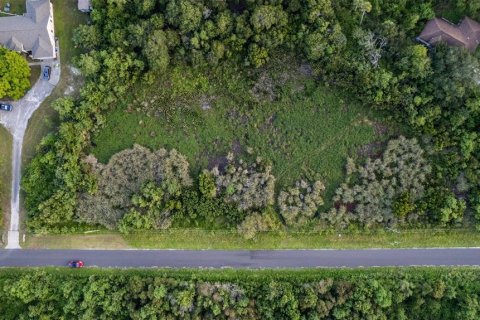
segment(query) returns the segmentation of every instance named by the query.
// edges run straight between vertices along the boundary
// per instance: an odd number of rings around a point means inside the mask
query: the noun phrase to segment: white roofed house
[[[42,60],[56,58],[55,41],[53,13],[53,7],[50,0],[26,0],[26,13],[22,16],[14,16],[0,17],[0,44],[12,50],[26,53],[34,59]]]

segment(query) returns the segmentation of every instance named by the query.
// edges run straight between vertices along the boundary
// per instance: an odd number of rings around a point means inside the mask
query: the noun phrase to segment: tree
[[[163,71],[167,68],[170,59],[169,56],[166,35],[164,31],[160,30],[154,30],[152,34],[148,38],[143,50],[145,56],[151,69],[155,71]]]
[[[184,34],[192,31],[197,29],[201,23],[202,17],[202,7],[196,2],[189,0],[173,0],[168,2],[166,9],[166,16],[167,22],[175,27],[179,28],[180,32]]]
[[[360,25],[362,23],[364,18],[365,14],[370,12],[372,9],[372,5],[369,1],[361,0],[354,0],[353,2],[354,8],[355,10],[359,10],[362,13],[360,21]]]
[[[26,60],[19,54],[0,46],[0,98],[9,97],[13,99],[20,99],[30,87],[29,76],[30,78],[30,69]]]
[[[97,49],[101,44],[103,39],[99,29],[96,25],[90,25],[82,24],[76,28],[73,34],[73,40],[76,47],[80,47],[87,50]]]

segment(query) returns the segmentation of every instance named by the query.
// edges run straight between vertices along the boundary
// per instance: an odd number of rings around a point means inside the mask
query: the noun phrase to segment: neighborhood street
[[[29,266],[65,266],[69,260],[83,260],[86,267],[132,267],[148,268],[153,267],[189,268],[289,268],[346,267],[355,268],[359,267],[414,266],[480,266],[480,248],[458,248],[442,249],[377,249],[355,250],[249,250],[226,251],[222,250],[0,250],[0,267]]]

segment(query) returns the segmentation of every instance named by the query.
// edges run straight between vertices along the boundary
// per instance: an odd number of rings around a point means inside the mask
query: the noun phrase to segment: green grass
[[[81,234],[59,235],[27,235],[25,248],[66,249],[89,249],[94,248],[117,249],[136,248],[159,249],[228,249],[233,250],[252,249],[352,249],[375,248],[448,247],[480,247],[480,233],[473,230],[414,230],[404,231],[400,233],[389,231],[366,234],[348,234],[344,233],[326,234],[311,232],[272,232],[259,234],[255,240],[246,240],[234,231],[222,230],[211,231],[198,229],[170,229],[170,230],[153,232],[143,231],[123,236],[116,232]]]
[[[26,1],[24,0],[0,0],[0,10],[3,11],[4,7],[7,2],[10,3],[10,12],[11,14],[22,15],[26,10],[26,5],[25,7]],[[1,16],[9,16],[7,15],[0,15]]]
[[[280,59],[267,68],[248,74],[241,69],[204,72],[186,67],[178,67],[159,77],[152,86],[137,89],[134,96],[127,98],[124,104],[109,113],[106,125],[95,138],[93,152],[101,162],[106,162],[115,153],[130,147],[135,143],[155,149],[163,147],[170,149],[175,148],[186,156],[195,172],[222,161],[222,157],[231,151],[243,158],[263,157],[273,163],[273,172],[277,179],[277,185],[289,185],[302,176],[313,179],[321,179],[327,187],[327,196],[342,182],[344,166],[347,154],[355,154],[356,148],[377,139],[372,121],[374,115],[351,97],[327,87],[317,87],[311,77],[299,71],[300,64]],[[207,111],[201,107],[206,102],[211,106]],[[252,88],[261,88],[253,94]]]
[[[11,175],[11,164],[12,142],[12,137],[8,131],[4,127],[0,125],[0,244],[2,239],[2,231],[5,230],[6,225],[7,221],[4,217],[6,217],[10,211]]]
[[[311,232],[302,233],[288,232],[273,232],[260,234],[255,241],[244,239],[234,231],[220,231],[190,230],[173,230],[151,233],[145,232],[137,233],[125,236],[127,243],[133,247],[142,248],[158,248],[197,249],[313,249],[327,248],[332,249],[390,248],[431,247],[480,247],[480,233],[468,230],[454,231],[433,231],[429,230],[407,231],[400,233],[390,232],[371,234],[335,234],[327,235]]]
[[[93,268],[74,269],[62,267],[26,267],[22,268],[0,268],[0,279],[10,278],[17,279],[21,276],[40,270],[61,277],[65,276],[82,278],[96,275],[101,276],[113,276],[120,275],[128,277],[135,276],[170,277],[178,279],[191,280],[214,281],[234,281],[238,283],[245,281],[260,282],[273,280],[286,281],[295,281],[299,282],[316,281],[328,278],[351,280],[369,275],[373,277],[378,277],[383,278],[397,274],[406,274],[410,273],[423,276],[429,278],[437,279],[443,275],[452,274],[456,274],[464,272],[479,272],[479,267],[386,267],[364,268],[314,268],[292,269],[235,269],[231,268],[215,269],[198,269],[186,268],[180,269],[164,268],[146,269]]]
[[[41,71],[41,66],[37,65],[35,65],[30,67],[31,71],[30,78],[29,77],[30,85],[32,86],[39,80]]]

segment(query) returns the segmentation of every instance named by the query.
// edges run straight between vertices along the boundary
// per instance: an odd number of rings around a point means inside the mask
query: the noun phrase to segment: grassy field
[[[252,249],[351,249],[374,248],[449,247],[480,247],[480,233],[473,230],[426,230],[404,231],[400,233],[392,232],[387,232],[372,234],[331,234],[327,235],[319,233],[274,232],[261,234],[254,240],[246,240],[234,231],[224,231],[220,230],[210,231],[195,229],[183,229],[177,230],[173,229],[162,232],[139,232],[124,236],[118,233],[79,234],[69,235],[30,235],[26,237],[25,248],[35,248],[64,249],[68,248],[83,249],[101,248],[106,249],[136,248],[159,249],[229,249],[233,250]]]
[[[273,163],[273,171],[279,185],[289,185],[302,176],[313,179],[320,179],[326,184],[329,196],[343,179],[343,170],[347,154],[354,155],[358,147],[378,139],[374,115],[364,108],[355,100],[328,87],[317,87],[306,66],[280,58],[266,68],[248,74],[240,69],[230,71],[224,70],[208,73],[185,67],[178,67],[157,78],[153,86],[135,89],[135,95],[108,115],[106,125],[99,135],[95,137],[93,152],[101,162],[106,162],[114,154],[137,143],[155,149],[163,147],[176,149],[187,156],[194,172],[222,163],[226,154],[231,151],[239,157],[248,159],[260,156]]]
[[[0,244],[2,239],[1,235],[6,226],[7,221],[3,218],[8,215],[10,211],[10,196],[11,174],[11,163],[12,141],[12,137],[4,127],[0,125]]]
[[[88,17],[87,15],[77,10],[77,0],[63,0],[54,2],[55,35],[59,38],[61,61],[61,78],[59,83],[52,93],[42,104],[29,121],[29,125],[25,134],[23,149],[23,156],[24,162],[28,162],[32,158],[35,153],[35,148],[43,137],[54,129],[58,123],[58,116],[51,106],[51,103],[56,99],[64,96],[69,87],[74,86],[74,79],[69,68],[72,62],[72,59],[78,52],[73,43],[72,39],[73,31],[75,27],[86,22]]]

